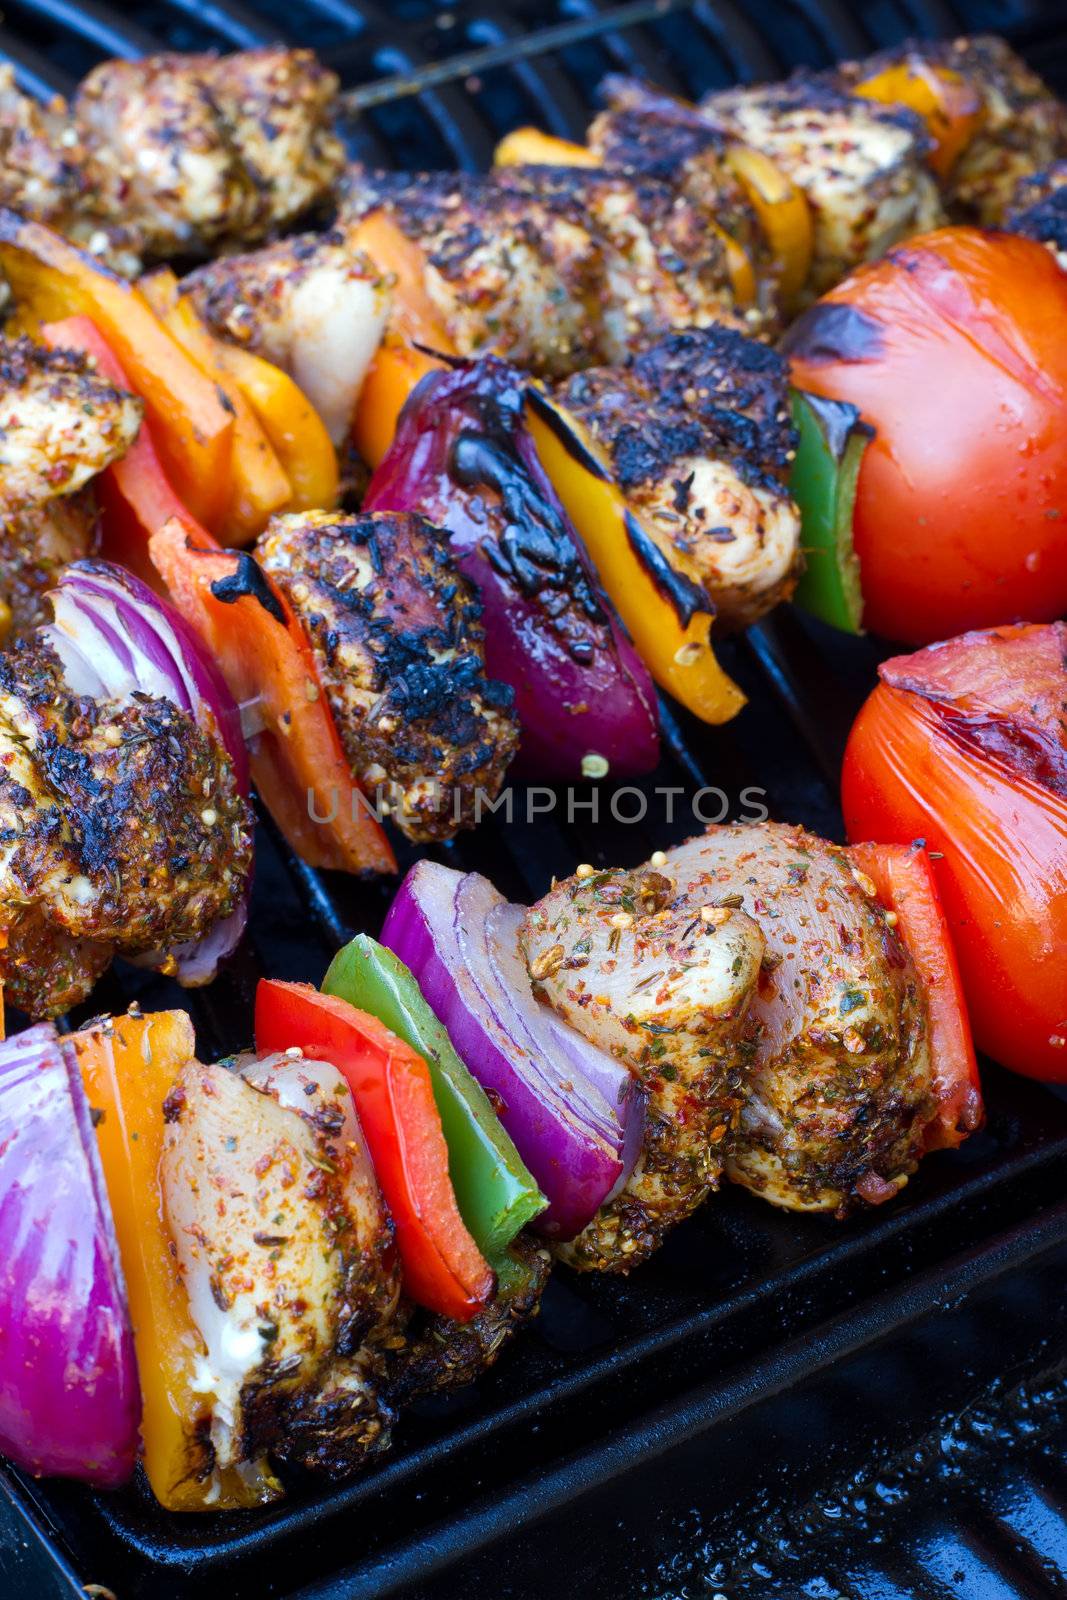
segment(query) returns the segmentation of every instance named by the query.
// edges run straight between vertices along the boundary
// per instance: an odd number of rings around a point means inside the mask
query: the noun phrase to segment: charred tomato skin
[[[933,859],[944,909],[951,928],[976,1043],[999,1062],[1024,1076],[1067,1083],[1067,798],[954,740],[934,702],[881,682],[872,693],[855,722],[846,750],[842,778],[842,805],[849,839],[904,843],[923,838]]]
[[[853,403],[876,432],[864,455],[857,488],[853,538],[861,569],[865,627],[887,637],[918,644],[1017,619],[1049,621],[1067,610],[1067,435],[1062,422],[1067,401],[1067,276],[1044,247],[1021,237],[948,227],[907,243],[844,281],[800,319],[786,340],[795,385],[826,397]]]

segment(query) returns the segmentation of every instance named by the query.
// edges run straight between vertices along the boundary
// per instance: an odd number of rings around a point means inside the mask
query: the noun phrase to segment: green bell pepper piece
[[[849,633],[862,634],[863,601],[859,562],[853,545],[853,518],[857,481],[864,451],[873,433],[855,406],[795,389],[791,391],[793,419],[800,437],[789,488],[802,513],[802,542],[807,565],[793,597],[799,606],[831,625]]]
[[[460,1214],[483,1255],[498,1273],[511,1270],[506,1249],[521,1229],[548,1205],[499,1120],[487,1095],[454,1051],[446,1031],[425,1000],[411,971],[390,951],[367,935],[359,935],[335,955],[321,989],[375,1016],[427,1061],[449,1154],[449,1173]]]

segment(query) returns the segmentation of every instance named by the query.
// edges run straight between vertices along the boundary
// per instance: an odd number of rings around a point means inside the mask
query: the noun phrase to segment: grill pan
[[[402,1419],[393,1452],[351,1482],[331,1488],[299,1484],[279,1509],[198,1519],[166,1515],[142,1486],[110,1495],[0,1472],[0,1596],[68,1599],[99,1583],[124,1600],[175,1600],[186,1595],[331,1600],[377,1595],[601,1596],[775,1595],[872,1600],[963,1595],[993,1600],[1067,1593],[1067,1476],[1062,1447],[1067,1391],[1059,1368],[1067,1325],[1067,1206],[1061,1201],[1067,1144],[1067,1099],[987,1067],[988,1127],[960,1150],[929,1158],[897,1203],[846,1224],[779,1213],[736,1190],[708,1204],[629,1282],[555,1274],[540,1317],[471,1390],[419,1404]],[[531,120],[564,137],[582,137],[598,79],[611,69],[638,73],[686,96],[867,52],[912,34],[1000,30],[1061,93],[1067,93],[1067,12],[1056,1],[885,0],[859,11],[840,0],[590,0],[373,4],[358,0],[162,0],[127,8],[89,0],[9,0],[0,19],[0,49],[28,91],[65,93],[100,57],[167,49],[229,49],[278,40],[313,45],[346,85],[351,154],[382,166],[484,169],[502,132]],[[628,864],[693,831],[692,794],[714,784],[739,815],[744,789],[761,790],[771,814],[841,839],[836,783],[848,724],[872,684],[879,651],[785,609],[721,651],[752,702],[738,723],[715,731],[664,705],[664,764],[640,784],[648,815],[639,824],[591,814],[592,786],[523,821],[492,817],[438,853],[453,866],[486,872],[509,898],[531,900],[577,863]],[[206,1057],[244,1046],[259,974],[318,982],[335,947],[358,930],[377,931],[392,891],[308,870],[262,820],[249,937],[221,980],[194,995],[121,964],[98,985],[88,1012],[189,1004]],[[982,1445],[948,1416],[968,1407]]]

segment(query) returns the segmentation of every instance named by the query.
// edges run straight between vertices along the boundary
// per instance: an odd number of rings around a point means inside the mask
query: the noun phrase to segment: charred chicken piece
[[[720,322],[743,322],[736,311],[721,238],[706,226],[706,212],[687,196],[652,178],[580,168],[516,166],[497,168],[492,177],[498,185],[533,202],[567,209],[576,225],[588,226],[596,247],[599,311],[594,340],[597,359],[613,364],[666,329],[703,326]]]
[[[597,360],[613,361],[650,333],[667,326],[702,324],[730,316],[731,301],[722,251],[694,209],[663,187],[578,168],[507,168],[487,179],[441,174],[375,174],[353,168],[347,180],[344,215],[355,219],[383,206],[425,253],[424,285],[460,353],[469,357],[490,351],[534,372],[560,376]]]
[[[328,1474],[343,1474],[388,1444],[393,1412],[382,1396],[382,1342],[391,1327],[399,1295],[399,1269],[388,1219],[347,1085],[335,1067],[286,1055],[236,1061],[233,1068],[188,1063],[163,1108],[167,1121],[161,1171],[164,1206],[191,1312],[205,1343],[198,1380],[206,1411],[197,1437],[206,1459],[189,1467],[236,1467],[265,1457]]]
[[[41,617],[42,596],[63,566],[92,552],[96,512],[87,487],[93,477],[126,451],[138,432],[143,408],[140,400],[103,380],[84,357],[71,352],[50,351],[27,340],[0,341],[0,640],[10,633],[23,633]]]
[[[814,235],[809,289],[813,296],[825,291],[862,262],[877,257],[901,238],[936,227],[943,218],[936,182],[924,163],[929,142],[922,119],[909,111],[849,95],[824,80],[800,71],[784,83],[740,88],[710,95],[700,107],[711,122],[771,158],[805,195],[811,207]]]
[[[637,523],[669,557],[672,549],[691,557],[723,627],[736,629],[753,623],[792,592],[800,572],[800,516],[783,483],[795,445],[788,412],[786,367],[778,353],[729,329],[711,328],[672,336],[652,346],[624,366],[580,372],[556,388],[556,396],[600,444]]]
[[[1004,225],[1009,230],[1037,240],[1051,250],[1063,268],[1067,271],[1067,159],[1055,163],[1021,182],[1015,192],[1013,202],[1006,215]]]
[[[259,559],[285,593],[307,629],[347,757],[367,792],[382,791],[399,827],[413,841],[443,839],[477,820],[478,795],[495,798],[519,739],[511,688],[486,678],[480,603],[450,554],[448,535],[415,514],[379,513],[352,515],[313,512],[274,517],[258,545]]]
[[[381,277],[367,258],[348,246],[343,231],[285,239],[251,254],[227,257],[194,272],[181,284],[203,318],[218,335],[261,355],[287,372],[313,403],[337,447],[345,441],[361,384],[382,336],[388,312],[388,296]]]
[[[645,1145],[630,1179],[575,1240],[558,1248],[559,1257],[578,1269],[627,1272],[653,1253],[671,1227],[689,1215],[719,1183],[730,1132],[735,1129],[747,1092],[747,1060],[742,1045],[764,953],[764,937],[754,919],[699,883],[678,884],[669,869],[650,866],[633,871],[584,869],[555,887],[527,913],[520,941],[537,994],[585,1037],[625,1062],[648,1094]]]
[[[96,219],[126,224],[137,231],[145,258],[155,259],[253,243],[289,225],[326,198],[344,163],[343,147],[331,127],[330,114],[338,85],[336,76],[321,66],[310,51],[265,47],[222,56],[170,54],[101,63],[82,83],[73,105],[74,122],[85,147],[92,186],[91,207]]]
[[[989,34],[948,40],[915,40],[862,62],[846,63],[835,74],[846,87],[894,67],[916,61],[955,75],[975,95],[979,111],[976,127],[950,171],[944,185],[945,200],[951,214],[961,220],[999,226],[1020,181],[1067,154],[1067,109],[1003,39]]]
[[[600,86],[600,94],[610,107],[595,118],[587,132],[587,143],[609,171],[636,179],[652,180],[685,198],[704,217],[742,245],[763,281],[766,277],[766,245],[752,207],[725,158],[727,138],[694,106],[638,81],[611,74]]]
[[[58,660],[46,643],[34,642],[0,657],[0,927],[6,931],[6,945],[0,951],[0,978],[9,1002],[35,1017],[59,1014],[84,997],[113,954],[168,950],[199,937],[236,908],[250,868],[252,818],[236,789],[232,767],[219,744],[169,702],[142,697],[122,704],[73,697],[65,688]]]
[[[728,1142],[728,1176],[774,1203],[789,1209],[845,1212],[863,1199],[875,1203],[894,1195],[916,1168],[933,1105],[925,996],[909,954],[876,900],[869,896],[841,850],[798,828],[769,824],[717,827],[667,852],[664,869],[684,902],[740,897],[759,927],[766,945],[761,976],[749,1009],[745,1050],[747,1097]]]

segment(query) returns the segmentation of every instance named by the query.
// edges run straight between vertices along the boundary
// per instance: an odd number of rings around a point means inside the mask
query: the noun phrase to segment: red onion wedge
[[[654,769],[659,758],[658,715],[652,680],[599,584],[593,566],[542,465],[524,421],[526,377],[494,356],[423,377],[402,410],[393,444],[373,474],[363,509],[418,512],[449,532],[456,563],[479,589],[483,606],[487,673],[513,687],[522,730],[518,770],[544,781],[644,774]]]
[[[246,798],[250,789],[249,765],[239,712],[221,675],[192,629],[173,607],[127,570],[106,562],[87,559],[68,566],[49,595],[55,619],[40,630],[60,658],[66,682],[73,693],[120,701],[137,692],[169,700],[220,741],[232,761],[239,790]],[[130,958],[135,965],[155,969],[166,963],[181,984],[192,987],[211,981],[221,963],[239,944],[247,922],[250,883],[239,907],[199,940],[164,951],[148,951]]]
[[[140,1395],[126,1295],[92,1120],[75,1060],[67,1056],[51,1024],[36,1025],[0,1044],[0,1257],[4,1266],[0,1296],[0,1450],[33,1474],[71,1476],[104,1487],[117,1486],[130,1477],[137,1457]]]
[[[489,1095],[501,1121],[550,1205],[531,1226],[561,1241],[575,1236],[628,1179],[640,1152],[644,1122],[644,1099],[629,1072],[606,1053],[591,1045],[535,999],[517,941],[523,908],[509,905],[485,878],[422,860],[409,871],[387,915],[380,939],[413,971],[428,1003],[446,1028],[458,1054]]]

